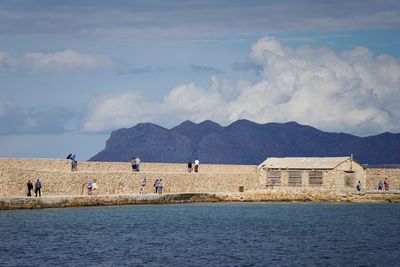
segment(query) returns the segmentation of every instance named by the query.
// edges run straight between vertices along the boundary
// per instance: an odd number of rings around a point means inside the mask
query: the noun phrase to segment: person
[[[76,155],[74,154],[70,157],[71,163],[71,171],[76,171],[77,169],[77,162]]]
[[[161,194],[162,194],[163,188],[163,182],[161,178],[158,183],[158,193]]]
[[[97,195],[98,190],[97,179],[94,179],[93,182],[92,187],[93,195]]]
[[[30,197],[31,195],[31,190],[33,189],[33,185],[31,181],[32,180],[28,180],[27,185],[27,190],[28,188],[27,195],[28,196]]]
[[[380,179],[378,183],[378,190],[382,190],[383,188],[383,183],[381,179]]]
[[[135,162],[136,166],[135,164],[136,168],[136,171],[139,172],[140,172],[140,167],[141,161],[139,157],[136,157],[136,164]]]
[[[134,156],[131,160],[132,171],[136,171],[136,159]]]
[[[389,189],[389,180],[388,182],[387,178],[385,178],[384,183],[385,192],[386,191],[390,190]]]
[[[188,161],[188,166],[187,164],[188,168],[188,172],[191,173],[192,171],[192,161]]]
[[[156,179],[154,185],[153,185],[155,189],[155,193],[158,193],[158,189],[159,181],[160,180]]]
[[[357,191],[361,191],[361,183],[359,180],[356,186]]]
[[[39,192],[39,196],[41,196],[41,187],[42,187],[41,183],[39,179],[38,178],[35,184],[35,196],[36,198]]]
[[[144,194],[142,193],[146,194],[146,188],[147,182],[146,178],[144,178],[141,183],[141,185],[140,194]]]
[[[197,158],[195,161],[195,165],[194,170],[197,174],[199,166],[199,161]]]
[[[93,183],[91,179],[90,178],[87,184],[88,194],[88,195],[92,195],[93,185]]]

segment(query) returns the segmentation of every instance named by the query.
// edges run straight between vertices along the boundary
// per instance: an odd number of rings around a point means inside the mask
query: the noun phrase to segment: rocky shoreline
[[[62,196],[26,197],[6,197],[0,198],[0,210],[29,209],[55,208],[74,207],[103,206],[119,205],[156,204],[198,203],[215,202],[307,202],[358,203],[400,203],[400,191],[380,192],[374,192],[376,191],[357,193],[331,193],[327,192],[311,193],[302,192],[296,193],[279,192],[266,190],[266,191],[235,193],[192,193],[170,194],[148,194],[140,195],[136,194],[118,195],[109,195],[87,196],[80,195]]]

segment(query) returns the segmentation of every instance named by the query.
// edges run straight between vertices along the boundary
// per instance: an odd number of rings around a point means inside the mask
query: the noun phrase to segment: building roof
[[[272,157],[267,159],[257,167],[259,168],[280,169],[333,169],[345,161],[350,159],[350,157],[292,157],[276,158]]]

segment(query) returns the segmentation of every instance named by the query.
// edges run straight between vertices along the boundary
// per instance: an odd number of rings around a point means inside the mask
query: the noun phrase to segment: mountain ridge
[[[152,123],[140,123],[130,128],[124,128],[113,131],[106,143],[106,148],[92,157],[89,161],[128,161],[134,156],[138,156],[145,162],[160,162],[181,163],[198,158],[204,163],[245,164],[259,164],[268,157],[315,157],[346,156],[352,154],[358,162],[366,164],[400,164],[400,134],[387,132],[365,137],[361,137],[346,133],[335,133],[325,132],[313,127],[295,122],[259,124],[248,120],[238,120],[226,126],[222,126],[210,120],[206,120],[197,124],[191,121],[185,121],[170,129],[165,128]]]

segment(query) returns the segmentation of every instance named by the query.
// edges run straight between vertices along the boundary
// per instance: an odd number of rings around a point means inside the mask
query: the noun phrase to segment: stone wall
[[[144,163],[141,168],[141,172],[133,172],[129,163],[78,162],[78,171],[71,171],[69,160],[47,159],[0,159],[0,197],[11,196],[26,196],[26,184],[29,179],[34,183],[39,178],[43,184],[42,195],[82,195],[87,194],[86,185],[88,179],[97,179],[99,190],[98,194],[138,194],[141,187],[141,182],[145,177],[147,181],[147,194],[154,191],[153,185],[156,179],[164,179],[164,193],[238,192],[241,185],[246,190],[256,190],[259,186],[259,177],[256,170],[256,166],[228,165],[206,164],[200,166],[198,173],[188,173],[185,164],[172,164]]]
[[[239,187],[243,187],[245,192],[269,190],[279,191],[287,193],[299,193],[324,191],[333,192],[354,191],[355,182],[360,180],[367,190],[375,190],[379,178],[389,177],[390,189],[400,189],[400,169],[367,169],[366,174],[360,165],[352,165],[355,172],[351,186],[344,187],[344,171],[349,169],[347,163],[334,170],[323,172],[323,186],[310,186],[307,172],[302,172],[302,185],[298,187],[289,187],[287,174],[282,176],[282,185],[273,187],[266,187],[266,172],[259,171],[256,166],[242,165],[200,164],[199,173],[187,173],[186,164],[142,163],[141,173],[133,172],[129,163],[119,162],[114,163],[106,162],[79,162],[77,171],[71,171],[70,161],[63,159],[42,159],[0,158],[0,197],[26,196],[26,184],[29,179],[33,182],[37,179],[41,180],[43,185],[42,194],[48,196],[87,195],[86,184],[89,179],[97,179],[99,190],[98,194],[104,195],[119,194],[135,194],[139,193],[141,181],[145,178],[147,179],[147,193],[152,193],[154,189],[153,184],[156,179],[164,179],[164,193],[203,193],[226,192],[234,193],[239,192]]]
[[[389,182],[389,189],[392,190],[400,190],[400,168],[368,168],[367,171],[367,184],[368,188],[377,190],[379,179],[383,182],[385,178],[387,178]]]

